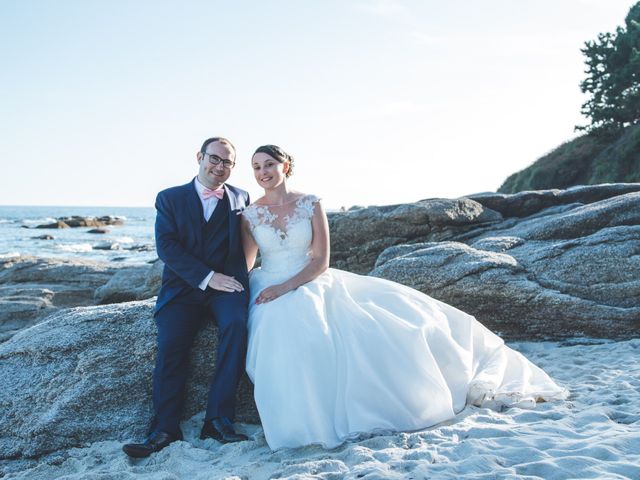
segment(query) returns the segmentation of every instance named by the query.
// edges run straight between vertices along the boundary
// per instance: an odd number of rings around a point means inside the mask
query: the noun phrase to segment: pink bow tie
[[[212,190],[205,187],[203,191],[203,197],[204,199],[208,199],[212,197],[216,197],[218,199],[222,199],[224,195],[224,189],[225,188],[221,187],[215,190]]]

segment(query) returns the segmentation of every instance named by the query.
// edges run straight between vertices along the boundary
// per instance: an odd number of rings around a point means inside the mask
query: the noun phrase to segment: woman
[[[469,315],[413,289],[387,280],[357,275],[329,268],[329,232],[327,219],[319,199],[290,189],[286,181],[293,171],[293,158],[276,145],[259,147],[251,159],[255,177],[265,194],[243,212],[242,238],[249,269],[253,267],[259,248],[262,262],[261,268],[251,271],[247,371],[255,386],[255,398],[267,442],[272,449],[318,444],[331,448],[363,432],[406,431],[421,429],[454,417],[467,403],[486,406],[525,405],[536,401],[565,398],[566,392],[542,371],[518,353],[505,346],[502,340]]]

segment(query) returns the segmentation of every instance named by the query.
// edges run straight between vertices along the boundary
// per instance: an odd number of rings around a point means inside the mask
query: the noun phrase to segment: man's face
[[[213,142],[208,145],[205,154],[198,152],[197,159],[199,166],[198,179],[202,184],[211,189],[217,189],[229,178],[232,168],[224,167],[224,161],[230,161],[235,163],[235,154],[232,148],[225,143],[217,142]],[[210,162],[218,160],[222,160],[216,165]]]

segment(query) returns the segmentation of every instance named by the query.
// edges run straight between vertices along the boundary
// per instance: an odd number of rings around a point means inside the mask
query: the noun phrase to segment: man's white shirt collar
[[[205,200],[203,196],[204,190],[206,187],[201,183],[197,177],[195,177],[194,182],[195,187],[198,194],[201,200]],[[220,187],[224,189],[224,184]],[[209,200],[212,198],[217,199],[216,197],[211,197]]]
[[[204,189],[206,188],[196,177],[194,180],[194,184],[203,208],[203,212],[205,220],[208,221],[217,205],[218,200],[215,196],[205,199],[203,195]]]

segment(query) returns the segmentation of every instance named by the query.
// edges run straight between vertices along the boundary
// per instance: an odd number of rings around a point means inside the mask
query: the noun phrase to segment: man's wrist
[[[199,288],[204,291],[207,287],[209,283],[215,272],[212,270],[202,281],[199,285]]]

